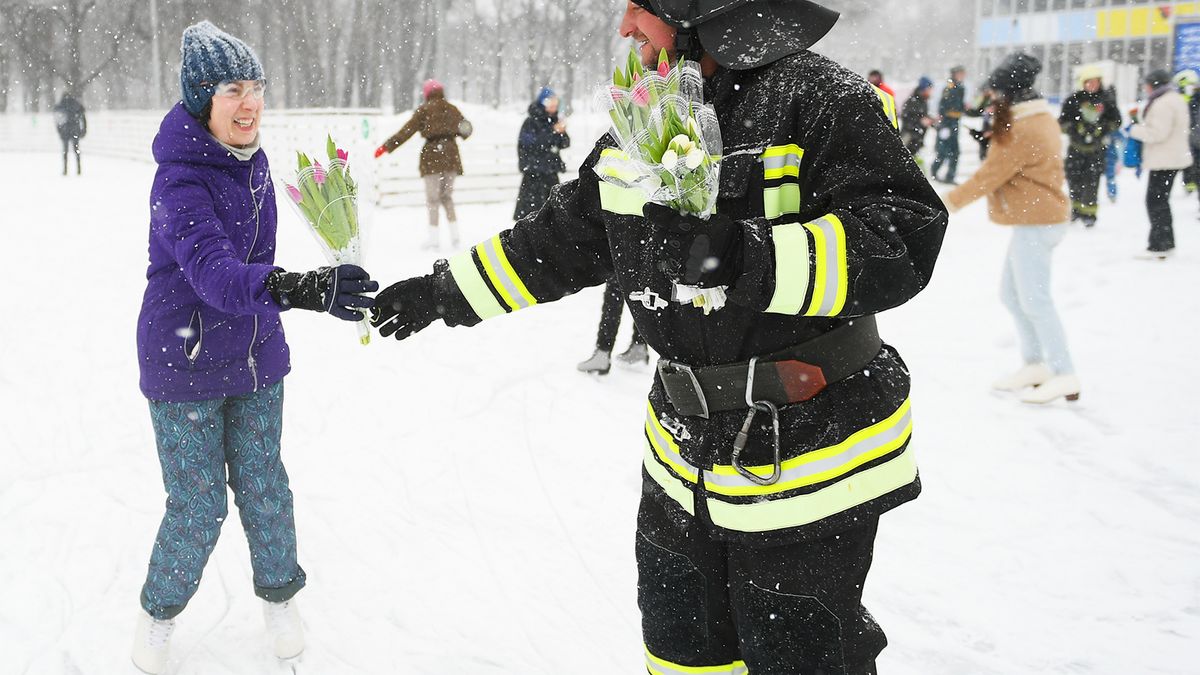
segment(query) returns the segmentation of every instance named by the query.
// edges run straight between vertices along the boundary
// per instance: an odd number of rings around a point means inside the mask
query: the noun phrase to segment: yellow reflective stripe
[[[806,296],[810,279],[810,265],[808,236],[806,228],[801,223],[790,223],[773,227],[771,231],[775,254],[775,286],[770,305],[766,308],[765,312],[793,315],[800,314]]]
[[[666,495],[679,504],[688,514],[695,515],[694,495],[691,489],[678,479],[672,476],[668,472],[656,459],[650,443],[647,438],[645,445],[644,459],[643,463],[646,470],[651,479],[662,488]]]
[[[709,666],[686,666],[674,663],[661,658],[651,653],[648,646],[644,646],[647,670],[654,675],[747,675],[749,671],[743,660],[726,664]]]
[[[786,144],[788,145],[772,146],[765,149],[761,156],[763,159],[788,155],[803,156],[804,150],[795,144]]]
[[[801,202],[800,185],[795,183],[788,183],[774,187],[764,188],[763,192],[764,208],[764,216],[768,219],[774,219],[786,214],[799,214]]]
[[[714,524],[727,529],[743,532],[764,532],[810,524],[878,498],[913,482],[917,476],[917,468],[911,445],[896,457],[879,465],[853,475],[815,492],[784,499],[758,501],[750,504],[734,504],[717,499],[707,499],[708,512]]]
[[[813,236],[815,259],[813,275],[814,282],[812,300],[804,316],[835,316],[844,309],[847,292],[848,278],[845,231],[840,219],[830,214],[804,225]]]
[[[768,180],[782,178],[786,176],[799,177],[799,166],[788,164],[778,168],[770,168],[764,170],[764,178]]]
[[[849,473],[861,466],[897,450],[910,440],[912,430],[911,402],[907,398],[896,411],[886,419],[856,432],[840,443],[805,453],[782,463],[780,480],[772,486],[762,486],[747,480],[730,465],[717,465],[705,473],[705,487],[708,492],[729,496],[758,496],[775,494],[831,480]],[[762,475],[771,474],[773,466],[746,467],[749,471]]]
[[[453,278],[460,291],[467,300],[475,313],[482,319],[488,319],[506,313],[502,306],[497,302],[484,279],[479,273],[472,256],[471,250],[467,250],[452,257],[449,262],[450,271]]]
[[[639,189],[616,186],[602,180],[598,183],[602,210],[621,215],[643,216],[643,206],[647,200],[644,194]]]
[[[495,270],[498,275],[499,283],[498,289],[514,311],[538,304],[536,298],[530,293],[509,261],[505,253],[499,233],[490,240],[479,245],[481,259],[485,260],[485,267],[492,275],[492,270],[488,268],[489,263],[499,268]],[[494,277],[492,281],[496,282],[498,278]]]
[[[794,143],[784,146],[773,146],[766,149],[760,157],[764,167],[764,178],[768,180],[782,178],[786,176],[799,177],[799,168],[805,151]]]
[[[680,453],[678,445],[671,434],[661,425],[651,404],[647,401],[647,418],[645,424],[646,435],[660,460],[682,477],[693,483],[698,482],[698,469],[685,460]]]
[[[899,121],[897,116],[895,98],[880,88],[871,85],[880,99],[886,115],[894,128],[899,128]]]

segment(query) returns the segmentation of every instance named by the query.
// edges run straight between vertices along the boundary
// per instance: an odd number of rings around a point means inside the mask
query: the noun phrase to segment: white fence
[[[372,159],[374,149],[404,124],[410,113],[394,115],[368,109],[306,109],[302,110],[270,110],[264,116],[262,129],[263,143],[277,178],[286,176],[295,165],[296,150],[323,154],[326,133],[351,152],[351,163],[362,182],[373,184],[377,203],[384,207],[407,207],[424,205],[424,186],[418,175],[418,158],[423,142],[418,136],[378,161]],[[459,204],[514,202],[520,181],[516,153],[516,139],[525,114],[515,110],[496,110],[482,106],[462,105],[463,113],[474,125],[472,138],[459,142],[465,172],[455,185],[455,199]],[[151,145],[165,111],[100,111],[88,114],[88,133],[81,143],[82,154],[111,157],[152,162]],[[60,152],[61,148],[51,113],[31,114],[0,114],[0,151],[39,152]],[[604,129],[603,119],[582,114],[567,121],[577,144],[563,154],[567,166],[572,173]]]

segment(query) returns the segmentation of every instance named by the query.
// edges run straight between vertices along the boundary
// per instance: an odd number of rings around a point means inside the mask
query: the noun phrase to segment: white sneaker
[[[648,363],[649,357],[647,345],[643,343],[635,343],[630,345],[626,351],[617,355],[616,360],[625,366],[633,366]]]
[[[1068,401],[1078,401],[1081,389],[1079,380],[1075,374],[1067,374],[1063,375],[1056,375],[1035,388],[1020,396],[1023,403],[1044,404],[1049,403],[1060,398],[1064,398]]]
[[[170,640],[175,627],[174,619],[158,620],[143,611],[140,614],[135,631],[135,640],[132,652],[133,664],[142,671],[151,675],[160,675],[166,672]]]
[[[459,233],[456,221],[452,220],[447,222],[450,235],[450,243],[453,248],[457,249],[460,241],[459,237]]]
[[[1163,251],[1157,251],[1147,250],[1136,255],[1135,258],[1140,260],[1163,261],[1168,259],[1174,255],[1174,248]]]
[[[603,375],[607,374],[610,370],[611,366],[610,353],[599,350],[596,350],[590,358],[578,364],[576,369],[582,372]]]
[[[264,601],[264,616],[268,634],[275,656],[281,659],[289,659],[298,655],[304,650],[305,645],[302,626],[295,599],[277,603]]]
[[[1028,387],[1040,385],[1054,377],[1054,373],[1045,365],[1039,364],[1027,364],[1016,372],[997,380],[992,384],[992,388],[999,391],[1014,392],[1019,391]]]

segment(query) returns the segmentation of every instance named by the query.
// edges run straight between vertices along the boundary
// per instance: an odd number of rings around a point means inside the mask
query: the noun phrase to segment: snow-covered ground
[[[991,378],[1018,365],[1013,328],[998,300],[998,276],[1008,232],[987,223],[982,203],[954,217],[933,285],[914,302],[881,318],[885,339],[898,346],[913,371],[916,441],[926,493],[884,519],[865,600],[892,640],[879,665],[886,675],[1061,673],[1195,673],[1200,633],[1200,462],[1197,458],[1196,331],[1200,324],[1200,225],[1196,197],[1175,198],[1179,255],[1165,264],[1134,260],[1147,235],[1140,184],[1126,173],[1121,204],[1104,207],[1095,231],[1074,230],[1058,252],[1055,288],[1085,389],[1080,404],[1033,408],[988,392]],[[284,451],[296,498],[300,554],[311,584],[299,597],[310,641],[297,673],[618,674],[642,671],[632,546],[649,368],[593,379],[573,370],[591,352],[601,299],[597,288],[571,298],[466,330],[436,326],[404,343],[380,340],[361,348],[347,324],[295,311],[284,318],[295,364],[287,385]],[[128,654],[141,582],[164,500],[147,408],[137,386],[133,329],[143,287],[150,164],[90,157],[83,178],[57,176],[58,158],[50,154],[0,154],[5,256],[0,308],[0,673],[131,673]],[[210,675],[280,672],[267,654],[243,537],[233,518],[176,633],[173,673]],[[384,283],[427,271],[434,255],[416,248],[424,234],[423,209],[380,211],[371,237],[368,267]],[[277,261],[297,271],[323,264],[310,236],[284,211]],[[462,208],[468,241],[508,226],[511,204]]]

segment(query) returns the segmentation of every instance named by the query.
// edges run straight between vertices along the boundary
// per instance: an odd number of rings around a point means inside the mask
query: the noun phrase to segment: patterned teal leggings
[[[177,403],[149,401],[167,499],[166,510],[158,532],[140,602],[145,610],[156,619],[168,619],[180,613],[198,588],[199,581],[228,513],[226,486],[227,475],[249,544],[256,595],[275,603],[292,597],[305,585],[305,574],[297,562],[292,492],[280,457],[283,381],[256,393],[213,400]]]

